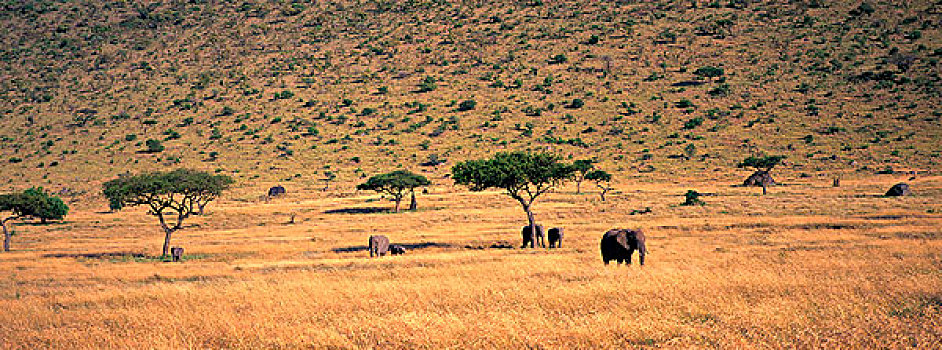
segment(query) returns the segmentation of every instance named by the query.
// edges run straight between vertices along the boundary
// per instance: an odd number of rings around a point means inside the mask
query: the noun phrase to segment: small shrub
[[[685,201],[681,205],[687,206],[700,205],[705,205],[705,202],[698,198],[702,195],[694,190],[688,190],[685,195]]]
[[[466,100],[461,102],[458,106],[458,110],[461,111],[469,111],[475,109],[476,105],[477,105],[476,101],[472,100]]]
[[[148,139],[145,143],[146,148],[145,152],[150,153],[157,153],[162,152],[165,148],[162,144],[160,140],[154,139]]]

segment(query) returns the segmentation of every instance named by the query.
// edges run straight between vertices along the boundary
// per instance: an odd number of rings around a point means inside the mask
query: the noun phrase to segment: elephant
[[[269,189],[268,194],[269,197],[275,197],[283,195],[287,194],[286,193],[286,191],[284,187],[280,185],[276,186]]]
[[[644,266],[645,256],[647,252],[645,242],[645,236],[641,230],[621,229],[613,229],[608,231],[603,235],[600,245],[603,262],[608,265],[611,260],[615,260],[619,265],[624,261],[631,265],[631,257],[635,250],[638,250],[639,255],[640,265]]]
[[[370,257],[378,256],[384,256],[389,250],[390,245],[389,240],[386,236],[380,235],[371,235],[369,238],[369,245]]]
[[[389,245],[389,250],[392,255],[400,255],[405,254],[406,250],[405,248],[400,245]]]
[[[547,233],[547,238],[549,242],[549,248],[562,248],[562,239],[564,235],[564,229],[556,227],[557,228],[550,228]]]
[[[545,247],[544,236],[544,230],[542,225],[536,225],[536,232],[534,236],[530,226],[529,225],[523,227],[521,231],[523,242],[521,248],[525,248],[529,244],[531,248],[536,248],[534,246]]]

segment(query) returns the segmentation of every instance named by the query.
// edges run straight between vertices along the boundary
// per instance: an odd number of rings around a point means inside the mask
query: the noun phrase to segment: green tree
[[[759,157],[751,156],[746,158],[740,163],[738,165],[739,168],[747,167],[756,169],[758,171],[770,172],[772,168],[781,163],[786,157],[784,156],[763,156]]]
[[[0,220],[0,226],[2,226],[4,236],[3,251],[9,251],[12,234],[12,230],[7,225],[8,222],[23,218],[38,218],[44,223],[48,220],[59,220],[63,218],[68,214],[69,208],[59,197],[49,195],[40,187],[34,187],[19,193],[4,194],[0,195],[0,212],[11,212],[10,216]]]
[[[151,153],[157,153],[162,152],[165,148],[162,144],[160,140],[154,139],[148,139],[145,143],[145,144],[147,148],[144,152]]]
[[[612,179],[612,175],[603,170],[594,170],[585,175],[586,180],[594,181],[597,187],[601,190],[600,195],[600,199],[605,202],[605,197],[606,193],[612,189],[610,182]]]
[[[419,84],[418,89],[419,92],[429,92],[433,91],[438,88],[437,87],[436,80],[435,78],[431,76],[426,76],[423,81]]]
[[[406,194],[411,193],[414,195],[414,189],[418,187],[428,186],[432,183],[426,177],[404,170],[398,170],[392,172],[373,176],[364,183],[357,185],[357,190],[370,190],[391,195],[395,203],[395,212],[399,212],[400,203],[402,199]]]
[[[574,180],[577,185],[577,194],[581,194],[581,184],[586,178],[587,174],[591,172],[595,167],[595,161],[588,159],[584,159],[580,160],[576,160],[573,164],[573,168],[575,172]]]
[[[723,69],[711,66],[705,66],[701,67],[694,71],[694,74],[698,76],[710,79],[719,77],[725,74]]]
[[[737,165],[740,168],[753,168],[757,170],[744,182],[744,186],[759,186],[774,185],[775,182],[770,173],[771,169],[780,164],[782,160],[786,158],[785,156],[775,155],[777,156],[762,156],[758,157],[752,156],[745,158],[742,162]]]
[[[324,171],[322,181],[324,181],[325,185],[325,186],[322,191],[327,191],[329,188],[329,183],[337,178],[337,176],[334,172],[330,171]]]
[[[162,250],[162,255],[167,256],[170,246],[170,241],[173,233],[181,228],[185,219],[195,214],[201,214],[205,206],[220,195],[234,182],[228,175],[214,175],[204,172],[186,169],[178,169],[167,172],[154,172],[119,178],[106,182],[103,186],[103,193],[108,200],[112,210],[119,210],[125,207],[143,205],[147,205],[150,209],[149,214],[156,216],[165,234],[165,238]]]
[[[455,165],[452,170],[453,178],[457,184],[468,186],[471,191],[482,191],[492,188],[504,189],[507,195],[518,201],[526,213],[529,225],[535,236],[536,225],[532,208],[534,202],[539,196],[552,190],[563,182],[572,178],[574,170],[572,165],[561,162],[561,158],[557,155],[545,153],[517,152],[500,152],[489,159],[471,160],[462,162]]]

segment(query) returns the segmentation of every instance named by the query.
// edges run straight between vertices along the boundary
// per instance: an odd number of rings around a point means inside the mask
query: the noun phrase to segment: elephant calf
[[[400,255],[405,254],[406,250],[405,248],[399,245],[389,245],[389,250],[392,255]]]
[[[549,242],[549,248],[562,248],[561,244],[564,233],[563,228],[550,228],[547,233],[547,238]]]
[[[600,245],[603,262],[607,265],[612,259],[620,264],[624,261],[631,265],[631,257],[635,250],[638,250],[639,254],[640,265],[644,265],[645,256],[647,252],[645,244],[645,236],[640,230],[622,229],[612,229],[605,233],[602,238]]]
[[[384,256],[389,250],[389,240],[386,236],[380,235],[371,235],[369,238],[369,245],[370,257],[379,256]]]
[[[531,248],[536,248],[534,246],[545,247],[543,225],[536,225],[536,230],[535,235],[531,228],[532,227],[528,225],[523,227],[521,231],[523,242],[521,248],[525,248],[529,244]]]

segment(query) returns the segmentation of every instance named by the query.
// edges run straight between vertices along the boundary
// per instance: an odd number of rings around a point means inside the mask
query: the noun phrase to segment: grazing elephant
[[[369,245],[370,257],[379,256],[384,256],[389,250],[389,240],[386,236],[380,235],[373,235],[369,237]]]
[[[550,228],[547,233],[547,238],[549,242],[549,248],[562,248],[561,243],[562,245],[562,239],[564,235],[564,231],[563,228]]]
[[[534,246],[545,247],[544,236],[544,230],[542,225],[536,225],[535,237],[532,231],[530,225],[523,227],[521,232],[523,241],[521,248],[525,248],[529,244],[531,248],[536,248]]]
[[[400,255],[405,254],[406,250],[405,248],[399,245],[389,245],[389,250],[392,255]]]
[[[268,194],[269,197],[275,197],[280,196],[286,194],[286,190],[283,186],[277,185],[279,186],[272,187],[269,189]]]
[[[603,261],[607,265],[612,259],[620,264],[624,261],[631,265],[631,257],[635,250],[638,249],[640,263],[643,267],[646,253],[645,236],[640,230],[622,229],[611,229],[602,236],[600,247]]]

